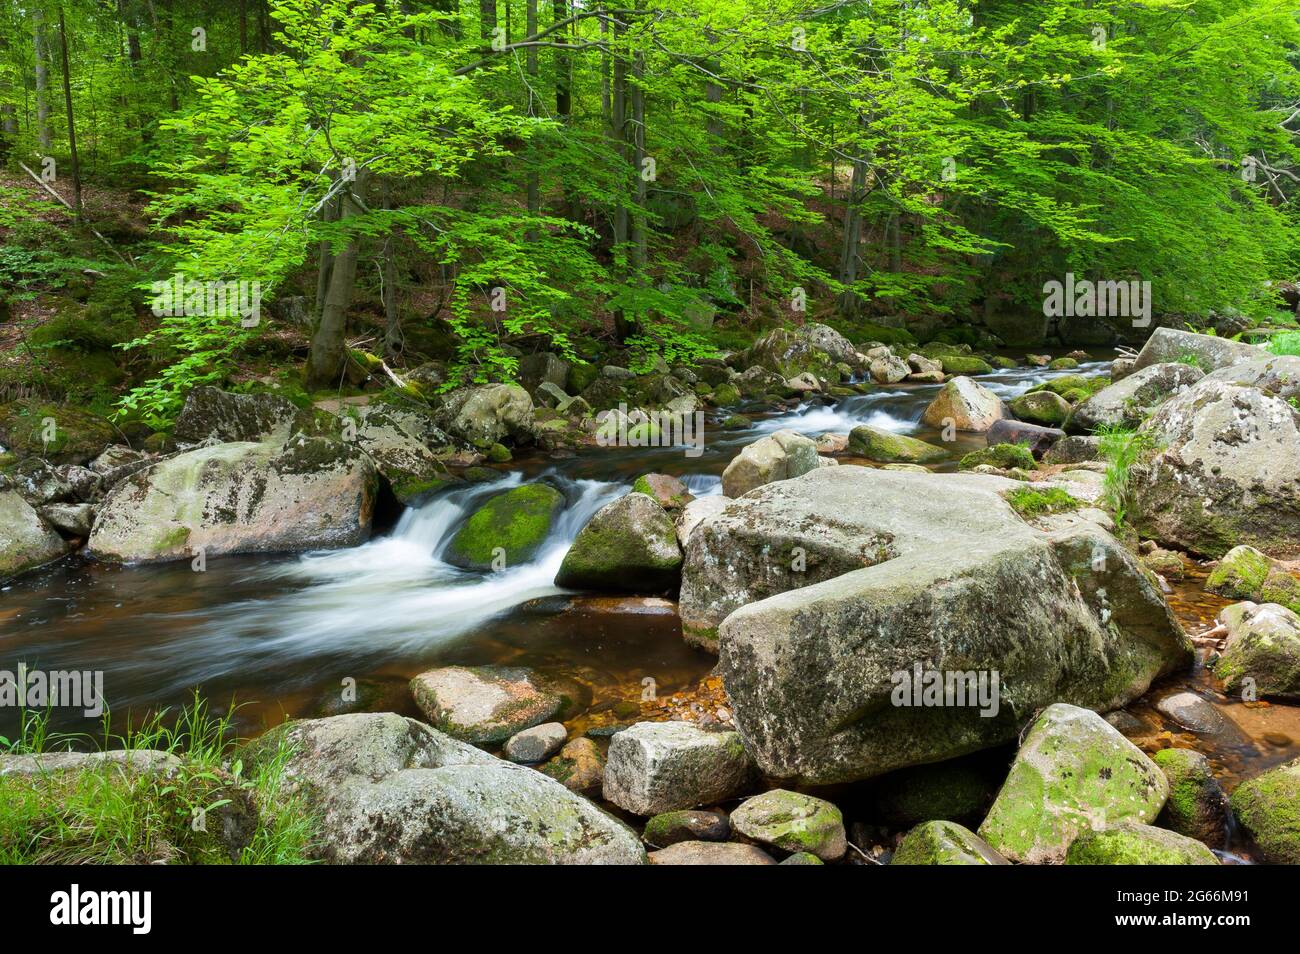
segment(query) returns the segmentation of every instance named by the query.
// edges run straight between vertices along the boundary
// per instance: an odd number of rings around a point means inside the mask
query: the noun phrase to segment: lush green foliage
[[[142,185],[153,197],[155,251],[141,259],[141,289],[178,273],[192,280],[259,282],[269,320],[245,328],[230,310],[162,316],[129,344],[167,358],[125,408],[161,422],[193,384],[222,379],[301,300],[308,321],[320,316],[333,261],[354,252],[356,276],[338,300],[353,311],[352,340],[367,339],[355,313],[395,302],[412,354],[453,359],[448,383],[509,378],[517,370],[512,341],[589,359],[612,337],[634,367],[696,362],[729,334],[710,325],[905,315],[977,323],[986,315],[1038,313],[1045,283],[1071,273],[1100,280],[1151,281],[1156,313],[1264,315],[1276,306],[1267,282],[1296,277],[1300,21],[1287,0],[979,0],[847,0],[662,0],[613,8],[570,0],[392,4],[289,0],[232,5],[78,1],[65,5],[83,167],[92,178]],[[33,101],[33,36],[45,25],[50,144],[64,176],[67,117],[56,88],[56,4],[0,2],[0,108],[14,107],[0,147],[32,164],[44,153]],[[20,294],[54,263],[3,259],[0,274],[21,272]],[[419,346],[426,330],[452,343],[444,354]],[[386,357],[403,361],[390,326]]]
[[[215,716],[196,695],[194,702],[177,713],[159,712],[141,726],[120,736],[110,733],[106,714],[102,750],[163,751],[182,758],[176,772],[124,772],[116,762],[77,771],[0,777],[0,864],[67,863],[131,864],[161,862],[228,864],[233,859],[193,823],[197,811],[212,813],[212,825],[217,827],[216,812],[231,804],[231,796],[250,796],[260,819],[249,843],[234,860],[240,864],[303,864],[314,821],[297,798],[281,791],[284,765],[291,752],[283,747],[269,763],[247,776],[235,753],[235,741],[228,716]],[[48,734],[45,714],[24,711],[21,736],[11,741],[0,736],[0,750],[20,755],[58,752],[85,739]]]

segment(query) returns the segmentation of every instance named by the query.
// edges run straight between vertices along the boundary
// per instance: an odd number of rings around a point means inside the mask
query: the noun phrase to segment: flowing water
[[[138,567],[108,566],[72,558],[0,588],[0,669],[103,671],[105,695],[117,725],[159,707],[184,703],[196,688],[213,703],[238,700],[237,725],[248,732],[289,717],[333,711],[345,679],[357,680],[374,699],[372,708],[414,712],[404,682],[434,665],[511,663],[562,673],[580,684],[586,706],[597,713],[628,704],[649,678],[663,695],[691,689],[709,672],[715,660],[685,647],[672,605],[652,600],[583,597],[555,587],[553,579],[569,544],[596,509],[628,490],[635,476],[652,470],[681,476],[696,496],[720,492],[720,473],[741,447],[784,427],[810,435],[847,431],[862,423],[935,441],[938,433],[919,422],[939,385],[882,386],[829,407],[814,403],[759,417],[744,431],[707,430],[704,454],[690,459],[681,448],[596,448],[565,459],[523,459],[496,481],[455,487],[404,513],[392,530],[357,548],[292,556],[208,558],[205,572],[194,572],[188,562]],[[564,493],[565,509],[533,561],[494,574],[461,570],[440,559],[450,539],[466,518],[492,494],[534,480],[546,480]],[[1300,708],[1276,706],[1250,710],[1214,695],[1209,677],[1201,670],[1170,684],[1191,687],[1233,714],[1230,734],[1191,743],[1209,749],[1227,776],[1246,774],[1295,754]],[[996,372],[978,380],[1005,398],[1061,373],[1103,374],[1108,366],[1098,360],[1069,373],[1025,368]],[[1218,610],[1193,581],[1174,594],[1174,603],[1188,626]],[[97,734],[98,724],[77,710],[55,709],[52,729]],[[1151,746],[1186,743],[1147,706],[1137,707],[1152,729]],[[16,709],[0,707],[0,735],[14,736],[18,720]],[[960,435],[956,451],[984,446],[981,435]]]

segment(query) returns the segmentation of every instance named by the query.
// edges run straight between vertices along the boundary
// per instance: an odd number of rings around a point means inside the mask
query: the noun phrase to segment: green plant
[[[1132,467],[1151,445],[1150,436],[1134,429],[1119,425],[1107,425],[1098,429],[1100,457],[1108,464],[1103,479],[1102,500],[1111,512],[1118,527],[1123,527],[1130,503],[1130,477]]]
[[[275,754],[247,775],[239,758],[229,713],[216,716],[196,693],[192,702],[174,713],[164,709],[119,736],[112,733],[105,713],[101,749],[138,753],[161,751],[180,760],[171,771],[126,770],[121,763],[108,761],[76,770],[0,777],[0,864],[181,862],[207,864],[304,864],[315,821],[297,797],[283,792],[284,768],[293,751],[282,739]],[[0,738],[0,749],[16,754],[43,754],[86,744],[87,736],[49,733],[48,714],[24,710],[17,739]],[[193,819],[221,812],[247,812],[252,805],[257,820],[250,837],[235,856]]]
[[[1268,343],[1268,350],[1273,354],[1280,355],[1300,356],[1300,331],[1288,331],[1273,336]]]
[[[1083,503],[1061,488],[1051,488],[1039,490],[1026,487],[1013,490],[1006,497],[1007,501],[1017,513],[1023,517],[1030,517],[1076,509]]]

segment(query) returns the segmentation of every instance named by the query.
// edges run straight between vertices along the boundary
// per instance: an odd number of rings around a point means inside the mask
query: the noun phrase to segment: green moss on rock
[[[1002,469],[1020,468],[1031,471],[1037,466],[1032,453],[1026,445],[1001,443],[972,452],[963,456],[959,464],[960,469],[967,470],[983,465],[987,465]]]
[[[867,425],[861,425],[854,428],[850,434],[848,450],[852,454],[882,463],[906,463],[921,464],[938,462],[948,457],[948,451],[941,447],[904,435],[900,435]]]
[[[492,497],[469,518],[449,544],[445,558],[454,565],[478,569],[492,568],[499,557],[506,566],[516,566],[526,562],[534,555],[550,533],[555,518],[563,506],[564,496],[548,484],[536,483],[517,487]]]
[[[1167,830],[1146,825],[1126,824],[1103,830],[1085,832],[1074,841],[1067,852],[1066,865],[1218,865],[1218,860],[1208,847],[1195,839]]]

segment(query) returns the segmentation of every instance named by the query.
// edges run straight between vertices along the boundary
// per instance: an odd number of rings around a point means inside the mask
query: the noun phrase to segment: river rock
[[[371,458],[379,472],[386,478],[399,502],[407,503],[423,492],[439,485],[447,479],[447,469],[431,448],[448,448],[452,439],[435,425],[430,415],[382,404],[372,404],[348,410],[342,421],[344,439],[354,439],[359,447]]]
[[[549,535],[556,517],[564,508],[564,497],[558,490],[544,483],[533,483],[513,488],[490,498],[468,518],[447,546],[443,559],[455,566],[484,570],[520,566],[532,559]]]
[[[1156,709],[1178,725],[1192,732],[1202,734],[1212,734],[1222,730],[1225,725],[1223,718],[1211,704],[1200,696],[1192,692],[1184,691],[1165,696],[1157,702]]]
[[[495,666],[473,667],[452,666],[426,671],[411,679],[411,691],[419,708],[441,732],[466,742],[477,743],[503,742],[524,729],[546,722],[559,712],[563,703],[561,696],[546,686],[534,671],[525,668]]]
[[[90,771],[98,771],[109,765],[120,767],[124,773],[133,775],[151,773],[170,776],[183,766],[182,760],[170,752],[148,749],[131,749],[90,752],[58,751],[29,754],[0,754],[0,778],[7,776],[31,777],[52,775],[56,773]]]
[[[1264,352],[1260,356],[1241,361],[1212,372],[1204,380],[1257,388],[1265,392],[1288,401],[1294,398],[1300,398],[1300,356],[1292,355],[1277,356]]]
[[[1002,402],[995,393],[964,376],[959,376],[948,381],[938,395],[926,409],[922,417],[923,422],[929,426],[942,429],[951,426],[958,431],[975,432],[984,432],[996,421],[1004,417]]]
[[[1019,444],[1027,447],[1035,458],[1041,459],[1066,435],[1062,429],[1006,419],[1002,419],[993,423],[985,435],[987,446],[995,446],[999,444]]]
[[[1253,839],[1262,860],[1271,864],[1300,864],[1300,822],[1297,818],[1297,807],[1300,803],[1300,758],[1265,772],[1239,785],[1231,796],[1230,805],[1239,824]]]
[[[1090,432],[1102,427],[1137,426],[1169,397],[1189,388],[1204,377],[1204,372],[1195,366],[1174,362],[1147,366],[1097,392],[1074,408],[1067,425],[1068,430],[1079,432]]]
[[[746,752],[737,734],[730,731],[711,731],[687,722],[641,722],[614,734],[611,739],[603,786],[603,798],[630,812],[646,816],[720,802],[743,793],[757,782],[758,776],[753,761]]]
[[[1158,820],[1161,825],[1178,833],[1198,840],[1212,847],[1223,847],[1227,837],[1227,798],[1214,776],[1206,756],[1192,749],[1166,747],[1151,757],[1169,781],[1170,795]]]
[[[1157,328],[1145,344],[1134,363],[1133,370],[1136,372],[1153,365],[1174,362],[1192,362],[1204,372],[1210,372],[1261,356],[1265,353],[1260,348],[1228,339],[1167,328]]]
[[[946,449],[909,436],[897,434],[867,425],[859,425],[850,432],[848,449],[851,454],[881,463],[933,463],[947,458],[949,454]]]
[[[172,440],[181,445],[197,444],[207,441],[222,443],[237,442],[260,443],[270,441],[284,443],[303,422],[307,415],[285,397],[267,393],[241,394],[226,392],[214,387],[204,386],[191,389],[172,431]]]
[[[811,323],[799,327],[774,329],[756,341],[740,358],[740,367],[758,366],[788,379],[804,372],[811,372],[820,377],[829,377],[828,372],[838,363],[845,363],[855,368],[860,365],[857,348],[840,333],[823,324]]]
[[[668,512],[679,510],[695,498],[683,482],[677,478],[666,474],[652,473],[641,476],[634,482],[633,490],[650,497]]]
[[[447,394],[435,415],[436,423],[453,436],[478,447],[484,447],[509,440],[516,443],[527,443],[535,437],[534,404],[528,392],[518,385],[494,384],[460,388]]]
[[[59,558],[67,552],[68,546],[62,539],[19,494],[12,490],[0,490],[0,582]]]
[[[947,821],[930,821],[919,825],[907,834],[893,855],[890,865],[1006,865],[1010,863],[981,838],[961,825]]]
[[[70,536],[85,537],[89,535],[95,519],[96,509],[93,504],[53,503],[41,507],[39,511],[42,518],[57,530]]]
[[[1168,796],[1168,781],[1158,767],[1140,750],[1094,712],[1061,702],[1048,707],[1033,724],[1018,752],[1006,780],[978,833],[1009,860],[1025,863],[1051,863],[1063,860],[1071,843],[1083,832],[1104,828],[1126,821],[1149,823],[1157,817]]]
[[[874,382],[882,384],[894,384],[907,378],[913,373],[908,363],[893,354],[889,354],[875,359],[870,362],[868,370],[871,378]]]
[[[1214,667],[1215,675],[1223,681],[1225,691],[1235,693],[1249,689],[1258,696],[1300,701],[1300,616],[1286,607],[1274,603],[1262,604],[1243,602],[1225,608],[1219,616],[1228,630],[1226,643]]]
[[[289,750],[284,772],[286,794],[300,793],[319,820],[311,850],[321,860],[333,863],[388,864],[645,864],[644,850],[632,830],[542,773],[495,758],[412,720],[389,714],[357,714],[283,724],[249,746],[244,753],[245,764],[253,766]]]
[[[1111,362],[1110,377],[1112,382],[1117,382],[1133,373],[1134,368],[1136,361],[1135,357],[1120,357],[1115,359]]]
[[[1134,465],[1131,474],[1133,526],[1142,534],[1168,546],[1218,558],[1239,544],[1249,544],[1273,556],[1300,556],[1300,412],[1286,402],[1255,389],[1215,381],[1203,383],[1167,400],[1141,428],[1158,450],[1148,461]]]
[[[1219,865],[1218,860],[1212,851],[1199,841],[1175,832],[1143,824],[1124,823],[1104,830],[1083,832],[1069,847],[1065,861],[1069,865]]]
[[[822,388],[820,383],[814,375],[808,372],[800,374],[785,380],[784,384],[785,390],[805,395],[821,392]]]
[[[791,430],[780,430],[747,446],[729,463],[722,476],[723,494],[728,497],[736,498],[758,487],[777,481],[792,479],[817,469],[820,465],[815,443],[810,439]]]
[[[769,845],[785,852],[809,852],[824,860],[838,860],[848,848],[841,811],[829,801],[781,789],[775,789],[746,800],[731,813],[730,822],[733,829],[747,838],[764,845]]]
[[[1155,677],[1191,663],[1191,646],[1157,589],[1131,555],[1107,532],[1088,521],[1047,534],[1028,526],[1000,495],[1023,484],[1001,478],[966,474],[925,475],[843,466],[755,492],[698,528],[688,549],[680,604],[683,628],[719,625],[720,673],[732,702],[735,725],[766,775],[813,784],[845,782],[952,757],[1017,738],[1021,714],[1060,700],[1103,710],[1120,706],[1144,693]],[[998,711],[982,717],[975,706],[899,705],[897,693],[917,664],[927,670],[998,671],[1004,699]],[[804,575],[789,569],[794,546],[803,550]]]
[[[567,740],[567,730],[562,723],[552,722],[530,727],[515,734],[508,739],[504,747],[506,757],[513,762],[522,763],[540,763],[560,750]]]
[[[535,392],[545,383],[562,390],[567,386],[571,364],[552,352],[539,352],[521,357],[518,367],[519,379],[524,388],[530,392]]]
[[[585,737],[579,737],[566,743],[557,755],[540,768],[543,773],[561,783],[568,789],[575,792],[585,792],[601,786],[605,767],[605,757],[595,742]]]
[[[1071,405],[1064,398],[1050,391],[1045,390],[1022,394],[1011,401],[1009,406],[1012,413],[1022,421],[1053,427],[1058,427],[1065,422],[1071,411]]]
[[[1234,548],[1225,555],[1206,579],[1205,590],[1222,596],[1250,600],[1261,603],[1277,603],[1293,611],[1300,611],[1300,582],[1283,566],[1252,546],[1243,545]]]
[[[730,837],[731,829],[727,816],[720,812],[697,810],[677,810],[653,816],[647,821],[642,837],[647,844],[662,848],[684,841],[724,842]]]
[[[684,551],[692,534],[702,521],[719,513],[732,501],[729,497],[717,494],[693,499],[684,506],[676,521],[679,543]]]
[[[642,493],[632,492],[602,507],[580,532],[564,558],[555,580],[557,586],[579,589],[612,590],[626,592],[659,592],[675,588],[679,581],[682,556],[677,540],[677,530],[670,516],[651,498]]]
[[[1064,465],[1100,461],[1100,439],[1092,436],[1066,436],[1057,440],[1043,456],[1044,463],[1050,465]]]
[[[776,865],[775,860],[756,846],[733,843],[721,843],[706,841],[681,841],[670,846],[650,853],[649,862],[655,865]]]
[[[98,559],[116,562],[152,562],[183,559],[202,551],[208,558],[227,553],[286,552],[355,546],[369,537],[378,479],[372,462],[352,446],[325,438],[298,435],[287,444],[237,442],[203,447],[167,458],[122,480],[103,501],[86,549]]]

